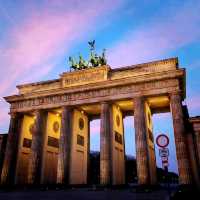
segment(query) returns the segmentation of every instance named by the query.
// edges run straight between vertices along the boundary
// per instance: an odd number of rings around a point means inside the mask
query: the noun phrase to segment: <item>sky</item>
[[[85,0],[0,0],[0,112],[0,133],[7,132],[9,124],[9,106],[2,97],[18,93],[17,92],[15,85],[58,78],[59,74],[65,71],[69,71],[68,56],[77,56],[80,52],[86,59],[88,55],[88,41],[95,39],[97,52],[105,48],[108,64],[113,68],[147,62],[172,57],[178,57],[180,66],[186,68],[186,99],[184,103],[188,105],[190,116],[200,115],[200,96],[199,81],[200,59],[200,0],[195,0]],[[170,162],[169,169],[177,172],[177,168],[174,143],[172,122],[170,113],[153,115],[154,127],[154,138],[160,133],[166,133],[170,138]],[[125,119],[126,154],[135,155],[133,118],[129,117]],[[91,127],[91,149],[95,150],[99,150],[99,121],[93,121]],[[156,146],[157,162],[158,166],[161,166],[160,159],[158,155],[158,149]]]

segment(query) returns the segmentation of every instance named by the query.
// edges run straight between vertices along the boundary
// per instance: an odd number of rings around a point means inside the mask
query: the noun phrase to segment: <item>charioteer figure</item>
[[[94,67],[102,66],[107,64],[107,61],[105,57],[105,50],[104,48],[101,56],[100,56],[96,53],[95,52],[95,40],[88,42],[90,50],[90,56],[89,61],[85,61],[82,56],[83,55],[79,55],[79,60],[78,62],[73,58],[71,56],[69,57],[70,67],[70,71],[73,70],[73,71],[85,69],[89,68]]]

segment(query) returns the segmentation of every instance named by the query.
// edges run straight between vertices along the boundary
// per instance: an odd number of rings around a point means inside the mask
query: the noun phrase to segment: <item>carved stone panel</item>
[[[100,81],[104,81],[107,80],[108,70],[109,72],[109,67],[105,66],[102,67],[94,68],[78,71],[76,71],[69,73],[64,73],[61,75],[62,83],[62,87],[68,87],[80,85],[91,83],[95,83]]]
[[[151,95],[171,92],[173,91],[171,90],[176,91],[179,89],[179,85],[178,80],[168,79],[170,80],[163,80],[159,81],[149,82],[138,84],[127,85],[123,85],[115,87],[107,88],[103,88],[92,90],[87,91],[83,91],[72,93],[61,94],[49,96],[39,97],[32,99],[27,99],[19,101],[17,101],[11,104],[11,111],[22,111],[41,108],[52,108],[57,106],[58,107],[64,105],[74,104],[74,105],[78,102],[76,101],[81,101],[84,103],[88,103],[88,100],[95,100],[96,98],[96,102],[98,102],[103,101],[106,97],[109,101],[109,99],[115,99],[117,100],[121,98],[131,98],[137,93],[145,95]]]

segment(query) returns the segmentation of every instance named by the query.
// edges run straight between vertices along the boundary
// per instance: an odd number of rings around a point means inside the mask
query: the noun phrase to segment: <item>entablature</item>
[[[181,92],[183,100],[185,93],[185,88],[184,84],[185,76],[185,69],[178,68],[177,59],[173,58],[162,61],[158,61],[122,68],[112,69],[108,66],[105,66],[61,74],[59,79],[54,80],[28,84],[17,86],[19,89],[19,94],[5,97],[6,101],[11,104],[11,111],[23,111],[27,109],[29,110],[37,108],[52,107],[60,106],[68,104],[70,105],[74,104],[92,102],[97,102],[105,100],[116,100],[133,98],[136,95],[152,96],[156,95],[167,94],[171,92]]]
[[[189,122],[192,124],[194,131],[200,132],[200,116],[195,116],[197,117],[191,117],[189,118]]]
[[[156,73],[161,73],[169,71],[176,71],[178,68],[178,61],[176,57],[169,59],[140,64],[131,66],[112,69],[108,66],[104,66],[100,67],[92,68],[70,72],[65,72],[61,74],[59,79],[52,80],[33,83],[20,85],[16,86],[19,90],[19,95],[32,93],[43,92],[64,88],[68,88],[79,87],[90,84],[95,84],[100,82],[118,80],[116,79],[132,78],[136,79],[136,78],[141,76],[145,76]]]

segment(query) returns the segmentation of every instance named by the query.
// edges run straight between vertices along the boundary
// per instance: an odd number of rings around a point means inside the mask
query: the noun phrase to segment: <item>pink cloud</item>
[[[74,1],[68,1],[61,0],[57,1],[44,1],[41,7],[37,7],[34,3],[27,2],[27,4],[23,5],[27,10],[24,15],[24,19],[14,25],[12,24],[7,34],[7,40],[0,48],[1,75],[0,82],[0,96],[10,95],[10,93],[19,82],[28,81],[28,82],[37,81],[42,77],[49,73],[56,65],[56,59],[65,52],[66,54],[70,47],[80,41],[91,31],[96,28],[95,24],[102,16],[107,14],[120,6],[121,0],[117,0],[115,4],[110,1],[96,1],[98,0],[91,1],[87,0],[83,1],[78,0]],[[4,9],[4,16],[8,21],[13,22],[14,18]],[[1,104],[0,108],[1,110],[6,106]]]
[[[153,120],[160,121],[158,122],[162,121],[165,122],[165,120],[169,119],[170,116],[171,118],[171,113],[169,112],[167,113],[163,113],[153,114],[152,118],[153,116]]]
[[[184,46],[196,40],[200,40],[200,28],[199,30],[200,22],[200,17],[199,13],[200,7],[200,3],[196,2],[194,7],[194,4],[190,2],[185,4],[177,10],[173,9],[163,18],[162,14],[151,20],[149,24],[132,31],[128,32],[125,37],[120,40],[113,48],[109,50],[109,64],[114,67],[120,65],[132,65],[133,63],[137,63],[146,62],[153,59],[157,59],[171,50],[175,50]]]
[[[1,112],[0,117],[0,125],[1,129],[0,134],[6,132],[7,132],[8,125],[9,121],[9,117],[8,112],[9,112],[8,105],[5,101],[2,100],[4,99],[0,99],[0,108]]]
[[[3,105],[5,103],[1,102],[0,101],[1,107],[1,111],[0,120],[0,124],[2,124],[5,120],[6,119],[10,118],[8,116],[8,111],[7,106]]]
[[[134,128],[134,116],[127,116],[129,117],[125,117],[123,121],[124,123],[124,127],[128,128],[126,129],[130,129]]]
[[[41,66],[49,68],[43,64],[45,64],[54,57],[54,58],[62,52],[67,51],[72,43],[76,40],[82,38],[85,33],[91,29],[91,25],[96,21],[98,16],[108,11],[110,4],[105,1],[101,2],[95,1],[87,7],[85,6],[87,2],[82,3],[78,1],[77,8],[73,4],[69,5],[74,9],[67,8],[65,4],[64,7],[68,10],[59,10],[53,12],[50,8],[39,11],[33,10],[32,12],[23,23],[16,27],[13,27],[11,31],[8,35],[8,40],[7,45],[0,50],[2,57],[1,61],[5,67],[1,70],[5,75],[1,81],[1,86],[0,91],[2,93],[8,89],[13,83],[13,82],[26,75],[31,70],[32,73],[37,73],[37,77],[41,77],[38,72]],[[10,75],[8,80],[6,75]]]
[[[95,120],[91,122],[90,125],[90,134],[95,135],[100,133],[100,120]]]
[[[198,110],[199,111],[200,108],[200,95],[196,95],[198,96],[193,96],[190,98],[188,98],[188,100],[186,102],[188,106],[189,112],[191,113],[195,113],[196,115]],[[198,111],[198,114],[200,113]]]
[[[50,7],[38,11],[33,6],[32,12],[22,24],[12,28],[11,32],[8,35],[8,41],[6,46],[0,50],[3,62],[6,67],[1,71],[10,75],[10,81],[23,76],[28,71],[33,69],[39,76],[38,71],[50,58],[54,57],[63,51],[67,51],[72,43],[73,42],[78,39],[82,39],[83,35],[91,29],[93,23],[95,23],[98,17],[107,12],[109,7],[111,6],[111,2],[105,1],[102,2],[96,1],[91,2],[87,1],[83,3],[82,1],[71,1],[69,5],[63,4],[66,1],[58,1],[58,3],[50,3]],[[53,6],[62,4],[65,9],[56,11],[52,11],[51,5],[53,4]],[[7,83],[5,79],[4,82]]]

